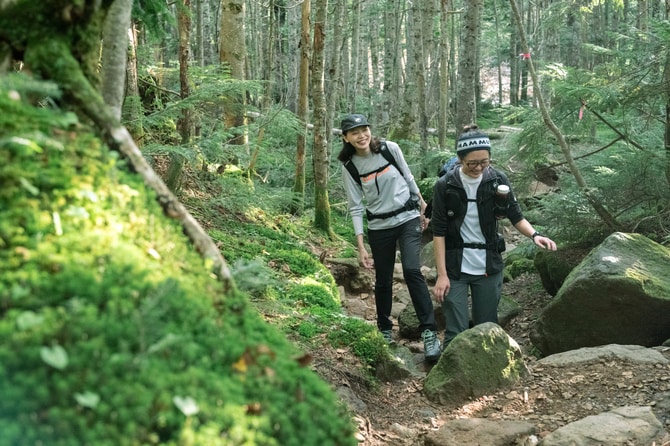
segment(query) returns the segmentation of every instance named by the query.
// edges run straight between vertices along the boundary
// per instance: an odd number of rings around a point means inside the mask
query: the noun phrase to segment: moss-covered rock
[[[568,276],[556,296],[543,310],[530,332],[531,342],[545,355],[586,347],[609,344],[656,346],[661,344],[670,337],[670,279],[667,272],[670,261],[670,250],[639,234],[613,233],[587,255],[584,259]]]
[[[424,383],[424,394],[431,400],[447,406],[455,406],[470,398],[475,398],[508,386],[513,384],[528,373],[520,347],[499,325],[491,323],[485,323],[460,333],[448,345],[437,363],[428,374]]]

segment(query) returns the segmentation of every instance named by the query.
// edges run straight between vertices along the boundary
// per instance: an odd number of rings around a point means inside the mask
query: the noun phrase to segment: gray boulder
[[[613,446],[666,444],[670,437],[652,411],[650,407],[642,407],[629,406],[617,408],[611,411],[587,417],[564,426],[551,433],[540,442],[538,446],[569,446],[573,445],[588,446],[594,446],[609,445]]]
[[[534,424],[524,421],[514,421],[506,420],[496,421],[479,418],[462,418],[448,421],[437,430],[428,434],[425,441],[425,446],[452,446],[475,445],[498,446],[516,446],[535,434],[536,430]]]
[[[639,234],[614,233],[592,250],[568,276],[554,299],[544,308],[529,333],[532,344],[545,355],[586,347],[610,344],[632,344],[650,347],[660,345],[670,337],[670,254],[670,250]]]
[[[514,384],[529,372],[518,344],[497,324],[485,322],[461,333],[453,339],[444,351],[437,364],[430,370],[424,382],[424,393],[428,399],[447,406],[457,405],[469,398],[475,398]]]

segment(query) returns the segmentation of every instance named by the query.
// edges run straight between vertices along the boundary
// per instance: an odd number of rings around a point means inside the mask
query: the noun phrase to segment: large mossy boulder
[[[609,344],[630,344],[648,346],[659,346],[670,337],[670,250],[639,234],[613,233],[588,254],[584,259],[568,276],[556,296],[543,310],[531,330],[530,337],[533,344],[545,355],[581,348]]]
[[[543,287],[551,296],[555,296],[569,274],[584,258],[588,254],[589,250],[582,247],[561,247],[556,251],[538,250],[533,260],[534,265],[540,277]]]
[[[264,445],[355,444],[353,424],[330,387],[300,360],[303,354],[262,318],[244,295],[234,290],[227,293],[185,237],[179,224],[164,217],[153,193],[147,191],[140,177],[134,175],[73,115],[30,105],[19,88],[10,94],[0,83],[0,184],[0,269],[0,445],[223,445],[260,444]],[[32,88],[40,88],[38,81],[24,82]]]
[[[444,351],[437,364],[431,370],[424,381],[424,393],[428,399],[450,407],[455,406],[470,398],[475,398],[514,384],[522,377],[527,375],[528,371],[519,345],[499,326],[492,322],[478,325],[459,334],[452,340]]]

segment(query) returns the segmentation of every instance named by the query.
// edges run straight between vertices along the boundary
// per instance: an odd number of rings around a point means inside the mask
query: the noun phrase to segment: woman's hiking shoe
[[[439,358],[441,353],[440,342],[436,332],[427,329],[422,332],[422,337],[424,344],[424,354],[426,361],[431,362],[436,362]]]
[[[384,339],[388,345],[394,344],[395,342],[393,338],[393,334],[392,330],[381,330],[381,333]]]

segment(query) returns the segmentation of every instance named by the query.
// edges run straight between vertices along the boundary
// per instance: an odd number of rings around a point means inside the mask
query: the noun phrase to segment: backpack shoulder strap
[[[398,170],[398,171],[404,178],[404,175],[402,171],[399,167],[395,158],[388,148],[387,144],[385,139],[381,139],[381,148],[380,152],[385,159]]]
[[[351,158],[344,163],[344,166],[352,177],[358,184],[361,188],[363,186],[362,185],[359,173],[356,167],[352,161]]]

